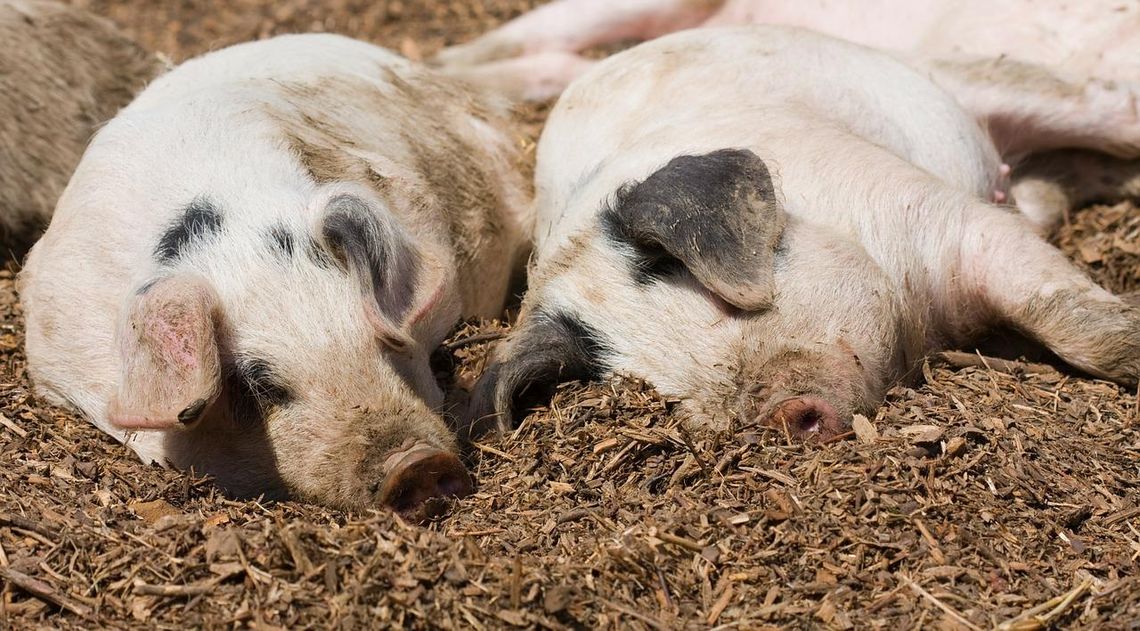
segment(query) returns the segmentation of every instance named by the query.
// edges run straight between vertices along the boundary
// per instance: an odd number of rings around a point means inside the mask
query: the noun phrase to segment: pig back
[[[641,180],[661,165],[661,157],[709,151],[727,147],[748,147],[773,165],[773,177],[779,181],[786,162],[799,160],[816,129],[860,137],[966,191],[987,195],[1001,163],[994,146],[978,124],[949,95],[909,67],[886,54],[804,30],[774,25],[691,30],[664,37],[609,58],[569,86],[550,116],[539,145],[536,170],[537,248],[540,256],[578,231],[612,191],[625,182]]]

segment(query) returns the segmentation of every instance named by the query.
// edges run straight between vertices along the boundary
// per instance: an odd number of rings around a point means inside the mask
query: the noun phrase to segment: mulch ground
[[[744,426],[725,434],[689,433],[670,412],[673,404],[639,383],[568,384],[511,435],[482,440],[467,454],[479,488],[442,520],[421,528],[384,512],[351,514],[300,503],[237,502],[219,495],[207,480],[142,464],[87,423],[33,398],[23,370],[21,315],[10,272],[0,274],[0,515],[0,628],[218,627],[669,628],[1098,628],[1140,627],[1140,423],[1135,392],[1037,365],[965,367],[961,357],[929,361],[921,384],[894,389],[876,417],[857,423],[857,436],[823,445],[791,443],[776,431]],[[418,55],[471,36],[525,9],[531,2],[308,0],[168,1],[76,1],[110,17],[146,45],[177,60],[233,42],[285,31],[336,30]],[[1125,203],[1078,212],[1056,237],[1059,245],[1108,288],[1125,292],[1140,287],[1140,211]],[[490,343],[459,344],[440,355],[440,366],[455,365],[462,383],[479,370]],[[494,323],[458,329],[455,340],[501,328]]]

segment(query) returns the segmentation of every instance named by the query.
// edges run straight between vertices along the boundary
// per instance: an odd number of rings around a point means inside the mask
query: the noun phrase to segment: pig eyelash
[[[236,368],[235,380],[239,386],[240,398],[246,399],[254,403],[258,409],[264,410],[269,408],[287,406],[294,398],[292,392],[274,372],[266,360],[255,358],[238,361]]]

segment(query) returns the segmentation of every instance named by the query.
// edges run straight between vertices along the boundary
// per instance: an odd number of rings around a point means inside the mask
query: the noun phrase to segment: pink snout
[[[432,447],[417,446],[402,452],[397,453],[389,457],[390,466],[379,493],[379,499],[382,504],[406,517],[416,519],[429,519],[441,516],[447,510],[447,499],[464,497],[473,490],[472,479],[459,459],[452,453]]]
[[[814,396],[799,396],[786,399],[778,403],[769,414],[765,422],[768,426],[786,431],[789,435],[805,439],[816,437],[821,440],[827,440],[846,432],[848,423],[840,416],[835,407],[822,398]]]

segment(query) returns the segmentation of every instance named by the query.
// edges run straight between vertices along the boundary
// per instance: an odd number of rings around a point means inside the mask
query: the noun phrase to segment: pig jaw
[[[352,509],[370,509],[387,508],[414,519],[437,517],[447,506],[442,500],[468,495],[473,481],[457,457],[454,436],[439,417],[417,401],[409,401],[399,410],[386,410],[383,414],[366,413],[350,419],[339,436],[340,443],[313,454],[314,464],[301,468],[295,479],[298,494],[325,503]]]

